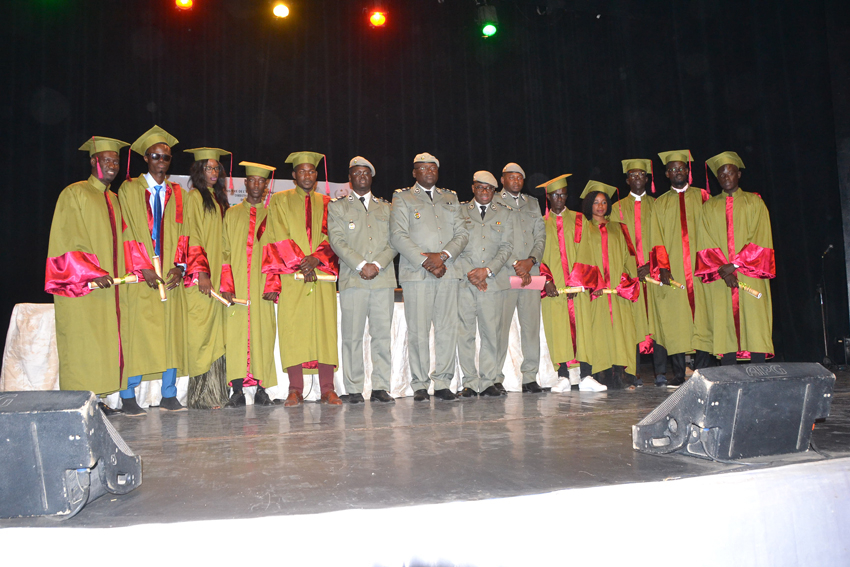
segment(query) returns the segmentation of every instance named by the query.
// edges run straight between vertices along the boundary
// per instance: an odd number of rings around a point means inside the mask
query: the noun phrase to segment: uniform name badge
[[[348,227],[350,230],[354,230],[355,228],[355,224],[353,221],[349,223]]]

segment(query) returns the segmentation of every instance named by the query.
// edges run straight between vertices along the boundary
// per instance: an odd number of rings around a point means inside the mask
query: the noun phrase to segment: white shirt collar
[[[153,188],[157,186],[158,185],[152,176],[149,172],[148,172],[143,175],[143,176],[148,184],[148,188]],[[165,188],[167,183],[163,182],[162,184],[163,188]]]
[[[690,186],[686,183],[684,187],[685,188],[680,189],[673,187],[672,188],[678,193],[682,193],[686,191]]]
[[[427,189],[422,186],[421,186],[417,181],[415,185],[421,189],[423,191],[432,191],[436,188],[434,187]]]
[[[357,194],[356,192],[352,192],[353,198],[359,201],[362,198],[366,199],[364,204],[367,210],[368,210],[370,201],[371,201],[372,197],[371,191],[363,195],[362,196]]]
[[[630,192],[630,194],[636,201],[640,202],[642,199],[643,195],[638,195],[633,192]],[[645,196],[645,193],[644,194]]]

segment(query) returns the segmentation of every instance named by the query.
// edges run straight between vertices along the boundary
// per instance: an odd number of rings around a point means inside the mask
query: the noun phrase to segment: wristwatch
[[[440,256],[441,261],[445,262],[449,259],[449,255],[446,252],[442,251],[441,251],[439,256]]]

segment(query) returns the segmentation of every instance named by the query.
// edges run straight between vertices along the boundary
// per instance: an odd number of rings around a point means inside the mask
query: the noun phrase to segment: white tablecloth
[[[3,367],[0,376],[0,391],[35,390],[58,390],[59,385],[53,304],[17,304],[13,312],[3,357]],[[410,383],[411,378],[407,353],[407,333],[403,303],[395,303],[392,327],[392,363],[391,394],[395,397],[411,396],[413,392]],[[520,367],[522,360],[518,320],[515,314],[511,327],[508,352],[504,368],[504,387],[510,391],[521,391]],[[552,365],[541,322],[541,346],[540,369],[537,376],[538,383],[545,387],[554,385],[558,379]],[[160,398],[160,381],[142,382],[137,391],[137,398],[141,406],[158,405]],[[276,339],[275,356],[279,385],[268,389],[270,397],[285,397],[288,390],[288,377],[281,367]],[[371,392],[371,370],[370,341],[367,328],[364,341],[364,360],[366,372],[364,397]],[[318,377],[309,374],[305,379],[305,399],[316,400],[320,397]],[[338,345],[340,365],[335,374],[335,388],[338,393],[344,394],[341,346]],[[185,404],[188,377],[180,377],[177,382],[178,398]],[[450,388],[457,391],[461,374],[458,364]],[[118,404],[118,393],[107,397],[107,403],[113,407]],[[248,388],[248,402],[252,403],[253,388]],[[434,360],[432,355],[431,365],[433,371]],[[431,341],[433,354],[433,331]],[[338,322],[340,317],[338,305]]]

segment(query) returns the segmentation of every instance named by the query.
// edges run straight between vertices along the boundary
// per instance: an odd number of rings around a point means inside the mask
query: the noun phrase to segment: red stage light
[[[188,10],[192,8],[193,4],[193,0],[175,0],[176,7],[181,10]]]
[[[379,27],[383,26],[386,22],[386,13],[379,11],[375,11],[371,13],[369,20],[372,26]]]

